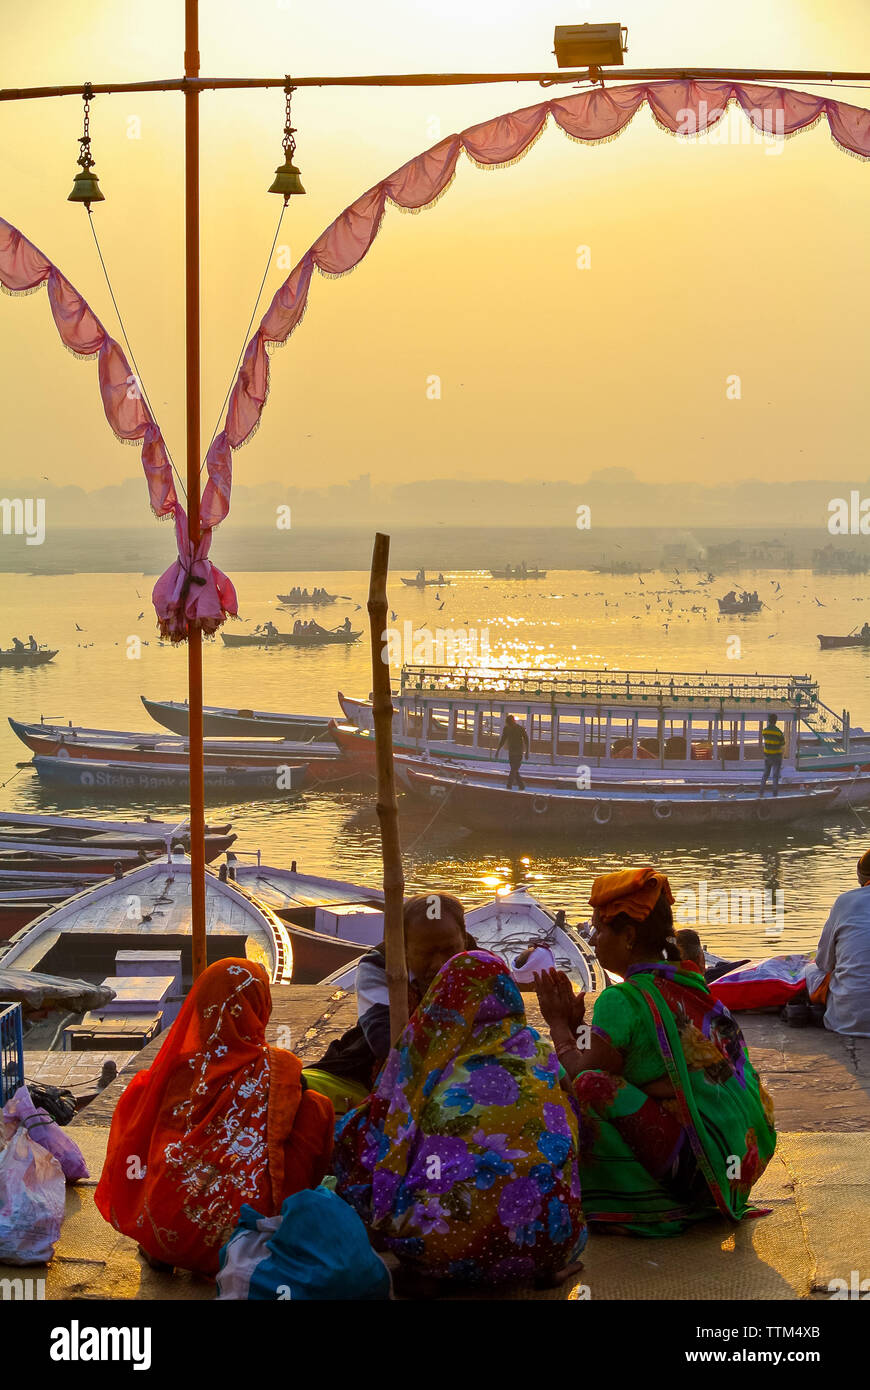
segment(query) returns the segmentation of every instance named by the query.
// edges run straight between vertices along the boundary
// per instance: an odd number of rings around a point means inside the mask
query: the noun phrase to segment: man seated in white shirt
[[[816,970],[829,976],[824,1024],[827,1029],[849,1036],[870,1037],[870,850],[858,861],[857,872],[859,887],[842,893],[835,901],[821,935],[815,959]]]

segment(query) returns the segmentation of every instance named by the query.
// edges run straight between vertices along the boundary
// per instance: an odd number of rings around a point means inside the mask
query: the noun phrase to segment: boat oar
[[[404,878],[399,834],[392,737],[393,708],[391,695],[390,672],[385,646],[388,606],[386,586],[389,560],[390,537],[376,532],[373,549],[367,610],[369,614],[372,661],[373,720],[376,752],[377,787],[377,812],[379,820],[383,866],[384,912],[384,935],[390,1018],[391,1041],[394,1045],[408,1022],[408,981],[403,929]]]

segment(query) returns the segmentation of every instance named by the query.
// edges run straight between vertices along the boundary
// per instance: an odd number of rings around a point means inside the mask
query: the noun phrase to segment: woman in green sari
[[[750,1191],[771,1158],[776,1144],[772,1105],[748,1057],[742,1034],[727,1009],[712,997],[699,969],[679,960],[674,935],[671,892],[666,878],[649,867],[597,877],[591,895],[596,956],[606,971],[622,977],[622,982],[607,987],[596,1000],[591,1026],[584,1026],[583,996],[575,997],[569,979],[558,970],[538,977],[538,996],[559,1060],[582,1113],[580,1173],[587,1221],[598,1228],[645,1236],[678,1234],[691,1222],[720,1213],[735,1222],[762,1213],[750,1205]]]

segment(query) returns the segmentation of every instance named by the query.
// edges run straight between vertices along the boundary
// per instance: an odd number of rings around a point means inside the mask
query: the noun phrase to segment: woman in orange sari
[[[299,1059],[291,1052],[266,1045],[265,1028],[272,1010],[268,976],[262,966],[244,959],[225,959],[212,964],[195,982],[151,1067],[137,1074],[122,1094],[113,1117],[105,1164],[94,1198],[100,1213],[118,1230],[136,1240],[149,1263],[215,1275],[220,1248],[232,1232],[243,1202],[265,1215],[275,1215],[288,1195],[319,1184],[330,1163],[334,1117],[329,1099],[304,1088]]]

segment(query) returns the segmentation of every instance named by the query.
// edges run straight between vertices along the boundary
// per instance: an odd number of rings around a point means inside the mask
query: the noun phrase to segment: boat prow
[[[100,980],[114,975],[117,950],[175,949],[181,951],[183,980],[188,987],[192,976],[191,901],[191,861],[175,854],[89,888],[42,915],[11,939],[0,960],[2,966]],[[208,961],[236,956],[262,963],[273,983],[288,982],[292,977],[293,960],[291,940],[283,924],[271,910],[210,870],[205,873]]]

